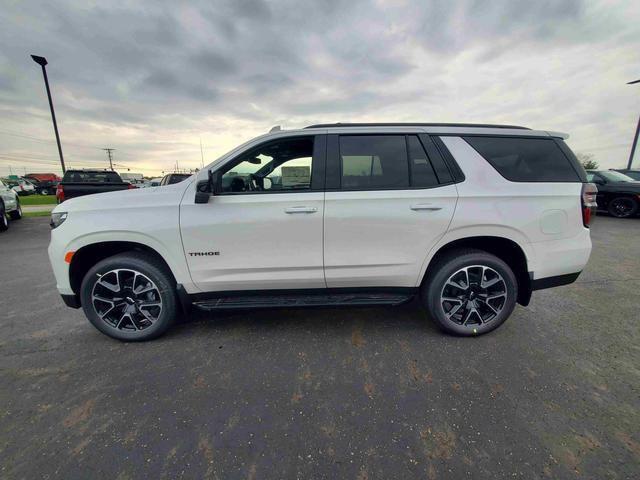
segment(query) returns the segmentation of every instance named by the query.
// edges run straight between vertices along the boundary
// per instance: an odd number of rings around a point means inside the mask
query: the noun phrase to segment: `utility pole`
[[[637,147],[638,139],[640,132],[640,117],[639,117],[631,150],[630,155],[628,162],[627,169],[631,169],[633,161],[636,148]],[[630,82],[626,83],[629,85],[633,84],[640,83],[640,79],[635,81]]]
[[[113,148],[103,148],[102,150],[106,151],[108,156],[110,167],[110,168],[113,172],[113,163],[112,152],[116,150]]]
[[[52,118],[57,144],[61,165],[63,175],[66,170],[63,156],[59,134],[57,126],[56,118],[54,109],[47,75],[45,67],[48,63],[45,57],[31,55],[32,59],[41,66],[44,78],[45,85],[49,103]]]
[[[201,167],[204,168],[204,161],[203,150],[201,138],[200,137],[200,141],[201,159]]]

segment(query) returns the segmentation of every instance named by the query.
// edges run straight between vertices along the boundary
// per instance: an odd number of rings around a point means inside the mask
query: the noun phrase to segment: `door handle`
[[[410,209],[416,211],[420,210],[431,211],[437,211],[442,209],[442,207],[434,206],[431,204],[415,204],[410,206]]]
[[[285,208],[284,212],[288,214],[307,213],[316,213],[318,209],[315,207],[299,206],[295,206],[297,207],[289,207]]]

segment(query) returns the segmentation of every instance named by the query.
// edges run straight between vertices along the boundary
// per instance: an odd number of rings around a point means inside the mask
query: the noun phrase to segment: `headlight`
[[[62,212],[58,213],[52,213],[51,218],[50,225],[52,229],[56,228],[62,224],[67,218],[68,214],[67,212]]]

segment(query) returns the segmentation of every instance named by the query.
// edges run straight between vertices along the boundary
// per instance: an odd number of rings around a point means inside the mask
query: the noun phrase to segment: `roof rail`
[[[456,127],[479,128],[490,128],[517,129],[530,130],[529,128],[521,126],[507,125],[485,124],[459,123],[414,123],[410,122],[398,123],[388,123],[384,122],[382,123],[338,123],[316,124],[304,127],[306,129],[339,127],[343,128],[356,127],[402,127],[417,126],[440,127]]]

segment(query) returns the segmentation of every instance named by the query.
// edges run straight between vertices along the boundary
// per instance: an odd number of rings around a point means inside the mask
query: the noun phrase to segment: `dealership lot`
[[[98,333],[79,311],[67,309],[58,296],[46,254],[49,232],[46,218],[31,218],[16,222],[0,238],[1,281],[0,286],[0,478],[142,478],[295,478],[502,478],[637,478],[640,473],[640,315],[640,221],[597,217],[592,228],[594,251],[587,269],[574,285],[535,293],[529,308],[519,307],[503,327],[484,337],[469,339],[446,336],[437,331],[414,304],[391,308],[269,310],[194,316],[157,341],[141,344],[122,344]]]

